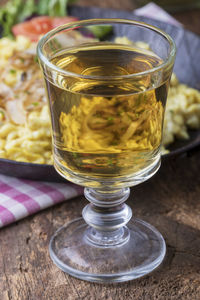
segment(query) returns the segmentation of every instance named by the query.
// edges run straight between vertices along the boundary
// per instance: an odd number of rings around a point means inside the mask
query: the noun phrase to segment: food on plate
[[[51,163],[51,128],[41,72],[37,63],[36,64],[35,44],[31,43],[27,38],[20,36],[15,40],[11,40],[3,37],[0,41],[0,157],[20,161],[38,163]]]
[[[162,142],[163,146],[162,150],[163,154],[170,152],[165,148],[171,144],[177,139],[181,139],[185,140],[189,139],[188,129],[200,129],[200,92],[197,90],[179,82],[175,74],[173,73],[171,78],[170,85],[168,93],[167,103],[165,113],[163,133],[163,138]],[[127,37],[119,37],[114,40],[118,43],[127,44],[133,44]],[[150,48],[148,44],[141,41],[135,42],[139,48],[143,48],[149,50]]]
[[[37,58],[35,53],[36,43],[31,42],[29,38],[20,35],[14,40],[7,38],[0,39],[0,157],[17,161],[46,164],[52,164],[51,143],[51,129],[50,120],[41,71],[37,62]],[[185,85],[179,83],[175,75],[173,74],[170,86],[164,124],[164,135],[163,142],[165,147],[173,142],[176,138],[189,139],[188,128],[196,129],[200,127],[200,92]],[[78,31],[76,36],[70,36],[70,39],[77,39],[81,37]],[[138,41],[137,46],[142,48],[142,43]]]
[[[164,124],[164,128],[163,145],[166,146],[174,142],[176,138],[179,139],[183,139],[187,140],[189,137],[188,129],[200,129],[200,92],[193,88],[191,88],[184,84],[180,84],[175,74],[172,74],[168,96],[168,98],[165,115]]]

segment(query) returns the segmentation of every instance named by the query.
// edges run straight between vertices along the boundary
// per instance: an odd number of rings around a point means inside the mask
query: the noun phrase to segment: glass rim
[[[98,19],[90,19],[72,22],[59,26],[52,30],[46,33],[39,41],[37,47],[37,53],[39,60],[49,67],[51,69],[66,76],[77,77],[83,79],[103,80],[110,79],[114,80],[117,79],[128,79],[136,77],[141,76],[147,75],[161,70],[173,63],[175,57],[176,51],[176,46],[174,40],[165,32],[159,28],[144,22],[136,21],[128,19],[108,18],[100,18]],[[140,72],[126,75],[116,76],[106,76],[88,75],[84,75],[68,71],[58,67],[54,64],[44,55],[43,50],[43,46],[47,43],[50,38],[66,29],[74,29],[82,25],[86,26],[89,25],[94,25],[113,24],[111,23],[117,24],[121,23],[129,25],[134,25],[152,30],[156,32],[165,38],[168,42],[170,46],[170,51],[166,59],[160,65],[145,71]]]

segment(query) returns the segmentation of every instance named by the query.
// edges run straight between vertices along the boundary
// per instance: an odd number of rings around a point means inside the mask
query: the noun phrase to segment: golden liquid
[[[100,79],[89,79],[50,73],[46,75],[46,81],[50,102],[50,106],[52,117],[55,162],[66,176],[68,171],[74,174],[102,178],[108,177],[115,178],[122,176],[130,176],[151,165],[159,153],[159,147],[161,142],[163,115],[167,92],[168,83],[152,75],[146,75],[139,78],[130,77],[124,80],[121,76],[141,72],[157,66],[163,61],[151,52],[128,46],[108,43],[99,44],[87,44],[81,47],[57,54],[52,61],[59,68],[81,75],[104,76]],[[112,81],[105,76],[117,76]],[[162,81],[160,85],[154,88],[158,80]]]

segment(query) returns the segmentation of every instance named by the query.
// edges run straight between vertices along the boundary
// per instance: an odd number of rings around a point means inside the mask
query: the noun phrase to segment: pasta
[[[144,149],[152,150],[159,146],[161,138],[161,123],[163,112],[163,108],[161,102],[157,102],[154,91],[149,91],[147,94],[139,98],[133,95],[127,99],[122,97],[119,100],[115,97],[106,101],[106,98],[98,97],[94,97],[91,102],[86,96],[82,98],[79,106],[73,106],[70,113],[61,112],[60,119],[60,127],[63,143],[69,147],[73,151],[87,152],[95,150],[96,152],[119,153],[123,150],[135,150],[133,151]],[[136,103],[139,100],[141,104]],[[141,122],[143,130],[141,131]],[[149,101],[145,101],[147,97]],[[70,127],[66,125],[70,123]]]
[[[168,95],[168,99],[166,108],[164,124],[163,145],[166,146],[174,142],[176,138],[181,139],[189,139],[188,128],[192,129],[196,129],[200,128],[200,92],[197,90],[189,87],[186,85],[180,84],[174,73],[171,79],[170,87]]]
[[[0,126],[0,157],[8,159],[13,159],[17,161],[30,162],[42,164],[45,163],[49,164],[52,162],[51,155],[51,140],[50,121],[48,113],[48,109],[47,105],[42,108],[41,112],[31,112],[29,115],[25,126],[17,126],[10,122],[7,122]]]
[[[17,161],[44,164],[52,164],[51,133],[51,127],[49,114],[43,84],[42,75],[38,65],[35,59],[35,44],[30,42],[28,39],[22,36],[18,36],[15,41],[7,38],[0,39],[0,157]],[[164,124],[164,133],[163,144],[165,147],[171,143],[177,138],[184,139],[189,139],[188,128],[196,129],[200,128],[200,92],[185,85],[179,83],[175,75],[173,74],[170,86]],[[68,128],[66,136],[74,142],[73,132],[74,128]],[[119,43],[131,43],[127,38],[123,37],[115,41]],[[138,46],[148,49],[148,45],[140,42],[139,41]],[[97,136],[95,140],[91,141],[91,148],[93,143],[101,143]],[[71,114],[61,116],[61,119],[69,119]],[[133,146],[127,138],[127,145]],[[90,104],[85,101],[85,107]],[[70,113],[78,113],[78,110]],[[73,118],[72,123],[76,121]],[[84,141],[82,145],[84,148]]]
[[[17,161],[45,164],[52,164],[51,137],[51,127],[49,114],[44,91],[41,73],[39,67],[35,61],[35,45],[26,38],[22,37],[18,37],[15,41],[6,38],[0,39],[0,69],[1,73],[0,94],[0,157]]]

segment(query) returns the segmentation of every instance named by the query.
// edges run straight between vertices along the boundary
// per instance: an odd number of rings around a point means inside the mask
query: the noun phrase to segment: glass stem
[[[82,214],[85,221],[89,226],[85,234],[85,238],[90,242],[99,246],[115,246],[120,244],[124,244],[129,238],[129,230],[125,225],[128,223],[132,216],[132,211],[130,207],[124,203],[128,199],[130,192],[130,188],[125,188],[117,190],[111,191],[105,191],[105,192],[94,189],[89,188],[85,188],[84,192],[86,199],[91,202],[83,209]]]

